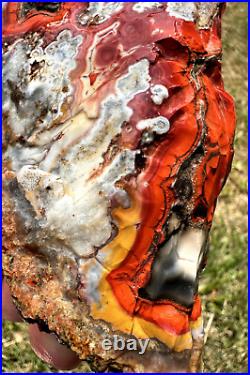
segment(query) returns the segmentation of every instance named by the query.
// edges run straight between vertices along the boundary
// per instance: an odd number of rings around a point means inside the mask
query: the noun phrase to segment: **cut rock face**
[[[16,304],[25,319],[42,322],[83,359],[90,358],[100,371],[116,366],[119,370],[137,372],[177,372],[198,369],[199,361],[193,359],[194,347],[202,341],[203,333],[198,284],[200,272],[204,267],[207,254],[207,242],[217,198],[229,173],[232,159],[235,116],[232,98],[224,91],[220,67],[221,50],[220,29],[222,6],[217,3],[133,3],[9,3],[4,6],[3,55],[3,269]],[[120,349],[109,344],[120,338],[128,343]]]

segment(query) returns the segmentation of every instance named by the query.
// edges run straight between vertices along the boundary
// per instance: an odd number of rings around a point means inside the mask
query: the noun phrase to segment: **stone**
[[[233,155],[235,116],[233,100],[224,90],[221,72],[221,17],[224,6],[220,3],[142,3],[118,2],[13,3],[4,4],[3,20],[3,271],[15,302],[23,317],[30,322],[39,322],[82,358],[91,360],[97,370],[108,371],[115,364],[121,372],[182,372],[199,370],[203,333],[201,303],[198,293],[198,281],[207,259],[207,243],[217,199],[229,173]],[[126,346],[122,352],[101,344],[115,341],[113,337],[121,337],[126,342],[149,342],[143,354]]]

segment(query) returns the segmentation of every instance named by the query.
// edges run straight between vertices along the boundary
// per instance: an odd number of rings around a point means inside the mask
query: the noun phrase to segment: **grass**
[[[204,360],[204,372],[247,372],[247,130],[247,13],[247,3],[229,3],[223,19],[223,43],[224,47],[223,72],[226,89],[234,96],[237,113],[237,128],[235,142],[235,155],[231,174],[218,202],[211,235],[210,254],[207,269],[204,271],[200,286],[200,292],[203,298],[205,325],[213,313],[213,319],[205,349]],[[3,322],[3,372],[58,372],[39,360],[30,348],[25,323]],[[84,361],[74,372],[87,372],[91,370]]]
[[[219,198],[211,234],[210,254],[208,264],[201,281],[200,290],[203,300],[205,315],[205,325],[210,315],[214,313],[214,317],[205,349],[204,362],[204,372],[247,372],[247,250],[247,151],[247,137],[248,131],[247,127],[248,89],[247,60],[247,3],[229,3],[224,17],[223,30],[223,73],[226,90],[231,93],[235,99],[237,115],[237,127],[235,141],[235,156],[230,177]]]

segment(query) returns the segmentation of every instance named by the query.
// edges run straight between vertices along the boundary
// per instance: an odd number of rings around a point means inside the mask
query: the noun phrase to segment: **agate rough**
[[[39,322],[75,351],[82,358],[91,358],[103,371],[116,364],[120,370],[138,372],[153,371],[164,372],[192,370],[198,364],[196,345],[202,343],[203,331],[198,284],[199,276],[206,263],[208,238],[217,198],[225,182],[231,167],[235,121],[233,100],[224,90],[221,74],[221,16],[223,8],[221,3],[139,2],[133,3],[113,2],[12,3],[4,6],[3,50],[3,271],[16,304],[25,320]],[[143,357],[136,352],[103,351],[102,340],[117,334],[125,338],[151,339]]]

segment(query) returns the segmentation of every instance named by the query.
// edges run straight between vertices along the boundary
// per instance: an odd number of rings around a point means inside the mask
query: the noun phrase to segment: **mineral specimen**
[[[31,3],[7,3],[4,8],[3,45],[3,216],[3,270],[15,301],[24,318],[42,323],[83,358],[92,358],[102,370],[116,364],[122,371],[151,372],[193,371],[198,362],[196,347],[201,345],[203,334],[200,299],[197,294],[199,277],[206,261],[208,236],[217,199],[231,167],[235,121],[233,101],[223,88],[220,65],[221,53],[220,27],[223,5],[218,3],[145,2],[99,2]],[[103,341],[115,338],[150,341],[143,355],[127,347],[122,352],[103,346]]]

